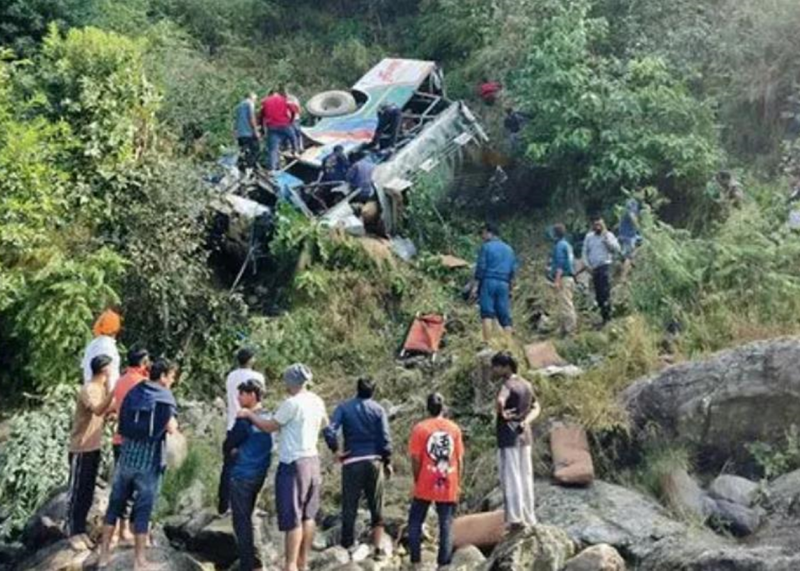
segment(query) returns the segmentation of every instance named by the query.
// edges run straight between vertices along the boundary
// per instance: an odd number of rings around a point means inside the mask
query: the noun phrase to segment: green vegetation
[[[775,446],[761,442],[747,443],[746,447],[762,471],[765,479],[771,479],[794,470],[800,469],[800,429],[793,423],[785,433],[785,441],[783,446]]]
[[[65,485],[69,477],[69,465],[66,460],[69,447],[71,425],[76,391],[71,387],[60,387],[51,393],[52,396],[42,408],[18,414],[11,423],[10,444],[4,445],[0,460],[0,501],[8,510],[8,517],[0,526],[0,537],[19,530],[31,515],[51,493],[54,489]]]
[[[492,425],[481,406],[474,354],[480,343],[475,311],[458,297],[470,272],[443,269],[437,256],[446,253],[472,258],[482,218],[497,217],[523,260],[516,297],[517,339],[499,342],[521,356],[521,342],[542,338],[534,318],[553,303],[542,272],[550,251],[544,229],[559,218],[580,232],[590,212],[603,212],[613,225],[624,197],[636,195],[648,203],[643,220],[644,243],[628,281],[615,290],[617,318],[604,332],[591,331],[592,306],[579,295],[582,329],[574,339],[558,343],[561,354],[589,370],[578,381],[537,380],[547,416],[570,415],[598,432],[625,428],[614,396],[632,380],[663,365],[747,340],[800,331],[800,245],[787,224],[786,187],[800,170],[798,100],[800,8],[795,0],[699,0],[624,2],[620,0],[422,0],[334,2],[330,0],[134,0],[124,3],[107,0],[12,0],[0,6],[0,377],[3,407],[19,407],[10,439],[0,452],[0,500],[19,498],[8,526],[16,528],[66,471],[64,448],[71,407],[79,353],[90,336],[91,318],[108,305],[119,305],[126,321],[120,344],[146,343],[152,351],[181,359],[181,393],[208,401],[219,395],[235,347],[243,341],[259,348],[261,365],[273,380],[287,364],[303,359],[315,370],[319,390],[330,402],[350,393],[352,377],[367,372],[381,380],[384,399],[412,407],[430,387],[445,391],[470,438],[470,494],[482,494]],[[474,176],[430,178],[419,183],[407,207],[406,234],[421,251],[413,264],[398,262],[386,244],[332,235],[283,207],[271,250],[274,271],[262,282],[234,294],[209,264],[205,221],[209,199],[201,178],[209,162],[230,146],[231,109],[248,89],[264,90],[283,83],[303,99],[323,89],[345,88],[385,54],[435,59],[444,65],[451,97],[468,99],[502,150],[502,106],[509,103],[529,115],[517,157],[501,157],[515,188],[488,188],[489,170],[474,166]],[[397,365],[394,354],[413,315],[431,310],[449,315],[447,347],[438,364],[408,371]],[[185,467],[164,485],[168,512],[186,482],[205,470],[213,451],[198,443]],[[744,183],[744,206],[731,208],[711,181],[717,169],[732,168]],[[792,449],[776,451],[753,445],[751,452],[771,476],[796,465]],[[484,75],[504,83],[503,103],[490,109],[475,100],[475,85]],[[41,445],[47,469],[24,472],[26,453]],[[398,426],[398,440],[406,437],[409,426]]]

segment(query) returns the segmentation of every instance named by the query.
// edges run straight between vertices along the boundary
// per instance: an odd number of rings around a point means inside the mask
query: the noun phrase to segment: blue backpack
[[[168,424],[177,411],[177,406],[173,395],[166,387],[154,382],[146,381],[138,384],[129,391],[122,403],[119,416],[119,432],[123,439],[152,442],[161,440],[165,436]]]

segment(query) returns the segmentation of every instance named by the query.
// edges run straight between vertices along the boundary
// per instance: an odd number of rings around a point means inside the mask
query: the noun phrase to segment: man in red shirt
[[[114,403],[112,413],[117,414],[125,397],[131,389],[139,383],[147,379],[149,375],[150,360],[149,353],[146,348],[134,348],[128,352],[128,366],[124,374],[118,381],[114,389]],[[132,505],[132,501],[128,501],[118,525],[118,541],[131,542],[133,537],[129,530],[128,520]],[[122,442],[122,436],[116,430],[112,441],[113,457],[116,464],[119,458]]]
[[[285,88],[279,86],[278,90],[273,90],[262,102],[261,114],[263,125],[267,132],[268,140],[269,166],[271,171],[278,170],[280,164],[279,151],[283,143],[293,144],[293,114],[287,99]]]
[[[427,408],[430,418],[417,424],[412,431],[409,443],[409,454],[411,458],[415,485],[409,516],[408,529],[409,547],[412,565],[418,566],[421,562],[421,543],[422,527],[431,503],[436,503],[440,531],[439,540],[438,566],[442,567],[450,564],[453,550],[451,528],[459,496],[460,477],[463,471],[463,458],[464,452],[461,430],[456,424],[444,417],[444,397],[438,393],[432,393],[427,400]]]
[[[498,81],[489,80],[488,78],[484,77],[478,87],[478,95],[485,104],[490,106],[495,103],[503,86]]]

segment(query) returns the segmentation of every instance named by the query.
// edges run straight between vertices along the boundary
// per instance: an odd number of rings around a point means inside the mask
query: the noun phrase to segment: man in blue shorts
[[[491,337],[495,322],[499,323],[500,327],[507,332],[512,332],[511,306],[510,301],[517,265],[516,255],[511,247],[500,239],[497,227],[492,224],[487,223],[482,228],[481,232],[483,243],[478,256],[471,294],[472,299],[478,298],[482,323],[483,342],[487,343]]]

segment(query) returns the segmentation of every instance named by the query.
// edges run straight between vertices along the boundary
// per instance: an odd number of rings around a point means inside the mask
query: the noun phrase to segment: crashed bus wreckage
[[[341,229],[354,236],[372,234],[392,236],[398,233],[407,195],[422,176],[442,167],[454,167],[470,146],[480,146],[488,141],[486,134],[465,104],[446,99],[441,71],[435,62],[403,59],[384,59],[361,78],[352,88],[352,93],[338,91],[322,93],[309,100],[305,109],[316,119],[313,125],[301,127],[304,150],[296,154],[282,150],[283,167],[271,172],[259,167],[243,176],[231,161],[226,175],[217,180],[214,188],[220,195],[214,204],[217,217],[215,229],[223,238],[223,250],[241,259],[249,255],[256,243],[265,243],[271,229],[274,211],[279,201],[286,201],[309,217],[328,227]],[[364,204],[359,199],[360,190],[343,181],[326,182],[323,176],[323,163],[340,145],[351,166],[364,159],[375,164],[370,169],[375,195]],[[378,132],[380,111],[388,104],[401,111],[400,119],[387,145]]]

